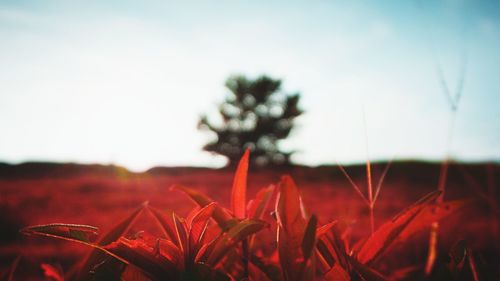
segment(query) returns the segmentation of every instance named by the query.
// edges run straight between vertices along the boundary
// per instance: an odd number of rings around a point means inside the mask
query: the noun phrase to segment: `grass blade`
[[[373,199],[372,203],[374,206],[376,202],[380,193],[381,188],[387,174],[392,163],[392,158],[387,164],[384,169],[377,183],[375,194]]]
[[[104,248],[104,247],[97,244],[86,241],[86,239],[82,239],[83,236],[80,232],[94,231],[96,228],[89,226],[80,225],[64,224],[50,224],[46,225],[41,225],[30,227],[22,228],[21,233],[28,235],[36,235],[50,237],[77,243],[92,247],[93,248],[100,251],[99,254],[105,253],[117,259],[126,264],[128,264],[128,261]],[[75,226],[74,231],[72,231],[72,226]]]
[[[361,190],[353,180],[342,165],[341,164],[337,162],[337,166],[347,179],[353,188],[367,205],[370,206],[370,203]]]

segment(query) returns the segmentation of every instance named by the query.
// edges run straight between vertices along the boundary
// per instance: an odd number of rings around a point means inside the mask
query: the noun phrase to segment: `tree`
[[[293,152],[285,152],[280,149],[279,141],[288,137],[294,125],[294,119],[304,112],[298,108],[300,95],[297,93],[292,95],[284,93],[281,89],[281,80],[276,80],[264,75],[254,80],[249,79],[243,76],[232,76],[228,78],[225,84],[230,93],[219,106],[218,110],[222,120],[219,124],[210,121],[206,115],[202,116],[197,127],[201,129],[211,131],[217,135],[216,139],[204,146],[204,150],[226,156],[229,160],[229,165],[234,165],[248,147],[252,152],[252,165],[262,166],[273,165],[285,165],[290,163],[290,157]]]

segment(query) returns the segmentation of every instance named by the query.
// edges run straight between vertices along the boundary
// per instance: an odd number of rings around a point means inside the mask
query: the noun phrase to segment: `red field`
[[[104,232],[143,202],[148,201],[151,206],[162,209],[171,209],[184,217],[194,205],[186,195],[168,188],[174,184],[182,184],[196,189],[208,195],[224,206],[229,206],[229,202],[234,171],[188,168],[153,169],[146,173],[134,174],[120,168],[103,166],[78,166],[58,165],[47,167],[41,164],[22,166],[2,166],[0,170],[0,224],[2,230],[0,236],[0,262],[3,270],[18,256],[22,257],[21,264],[39,271],[37,265],[42,262],[59,262],[66,270],[89,250],[85,247],[47,238],[22,236],[18,231],[24,226],[58,222],[93,225],[98,227]],[[500,175],[500,165],[451,165],[445,200],[468,198],[477,199],[468,206],[442,222],[438,241],[443,256],[455,242],[463,239],[480,256],[484,270],[492,278],[499,277],[498,248],[498,211],[493,209],[498,197],[494,191]],[[318,216],[320,225],[334,219],[352,232],[349,239],[353,242],[370,233],[368,209],[346,179],[336,167],[322,167],[316,168],[298,167],[280,171],[250,170],[248,198],[253,198],[258,189],[277,182],[282,174],[290,174],[295,180],[310,211]],[[436,189],[440,165],[419,163],[397,163],[392,166],[383,185],[375,210],[375,224],[376,228],[422,196]],[[397,246],[385,259],[392,267],[423,266],[427,253],[428,227],[414,237]],[[358,185],[365,187],[365,174],[362,166],[346,167]],[[377,180],[383,168],[382,164],[374,166],[374,179]],[[383,265],[378,270],[389,275]],[[275,206],[270,206],[267,217]]]

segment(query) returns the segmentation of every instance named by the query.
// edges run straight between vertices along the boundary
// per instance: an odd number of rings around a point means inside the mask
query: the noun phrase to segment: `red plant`
[[[263,216],[268,209],[275,190],[275,184],[262,188],[251,201],[246,202],[249,151],[246,151],[237,168],[232,187],[230,209],[225,208],[207,196],[191,188],[175,185],[172,189],[182,191],[198,205],[185,219],[170,211],[161,211],[145,203],[105,235],[98,239],[98,229],[92,226],[68,224],[51,224],[27,227],[21,231],[26,234],[39,235],[62,239],[86,245],[95,249],[76,268],[64,276],[58,268],[50,265],[42,265],[48,280],[249,280],[279,280],[288,281],[311,280],[377,280],[404,279],[410,272],[424,272],[421,265],[406,269],[391,268],[389,278],[378,270],[384,258],[396,244],[404,241],[433,222],[444,218],[470,203],[465,200],[436,203],[441,191],[428,194],[374,231],[371,235],[352,244],[341,233],[341,227],[334,221],[319,227],[317,215],[309,214],[299,190],[290,176],[283,176],[278,184],[274,213],[275,221],[263,221]],[[475,279],[479,278],[478,267],[470,249],[463,243],[452,249],[451,260],[446,266],[448,276],[455,276],[468,267]],[[130,234],[131,227],[143,211],[151,215],[162,234],[159,238],[144,232]],[[262,229],[276,230],[276,236],[266,236]],[[370,201],[374,203],[381,187],[377,187],[377,194]]]

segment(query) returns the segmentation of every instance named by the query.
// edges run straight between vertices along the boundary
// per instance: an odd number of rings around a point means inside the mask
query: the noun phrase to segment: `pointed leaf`
[[[361,247],[357,255],[357,258],[360,263],[365,264],[370,262],[379,256],[398,239],[398,237],[424,208],[436,200],[441,192],[435,191],[425,196],[410,207],[402,212],[390,221],[384,224],[371,236],[367,240]]]
[[[217,265],[227,251],[236,244],[248,236],[257,232],[266,227],[267,223],[263,221],[257,220],[251,220],[247,219],[240,222],[229,230],[228,232],[223,234],[221,238],[214,247],[208,258],[207,263],[213,266]]]
[[[190,252],[190,256],[194,258],[195,253],[197,252],[200,246],[201,241],[206,230],[208,223],[217,204],[215,203],[211,203],[201,209],[194,215],[190,225],[189,234]]]
[[[165,239],[159,239],[157,240],[156,249],[157,253],[163,256],[167,259],[173,264],[174,264],[179,268],[183,268],[184,264],[183,263],[183,257],[184,257],[180,249],[172,241]]]
[[[120,237],[127,233],[127,232],[136,220],[139,215],[147,208],[149,202],[145,202],[135,210],[126,218],[114,227],[101,238],[98,242],[99,245],[106,245],[115,241]]]
[[[232,188],[231,201],[231,208],[234,215],[238,218],[242,219],[246,217],[246,201],[247,179],[250,150],[248,148],[244,153],[238,165],[235,175]]]
[[[158,255],[153,248],[149,246],[141,240],[132,240],[122,237],[117,241],[105,246],[105,249],[119,257],[129,261],[129,264],[138,268],[149,278],[153,280],[164,280],[176,279],[178,274],[178,269],[176,265],[162,255]]]
[[[214,209],[212,216],[214,219],[225,232],[230,228],[236,224],[237,220],[225,209],[218,205]],[[197,204],[201,207],[203,207],[215,201],[210,198],[192,189],[179,185],[175,185],[170,188],[174,190],[179,190],[183,192],[187,195]]]
[[[173,212],[172,211],[168,211],[164,213],[154,208],[148,206],[148,210],[158,224],[165,237],[170,239],[179,246],[179,242],[177,239],[177,235],[175,229],[174,223],[172,220],[172,216]]]
[[[186,262],[188,259],[189,243],[187,233],[186,225],[184,220],[180,218],[174,213],[172,215],[172,219],[174,223],[176,234],[177,240],[179,243],[178,245],[180,250],[183,254]]]
[[[248,217],[256,219],[261,219],[267,208],[270,202],[270,200],[274,191],[275,187],[274,185],[271,185],[266,188],[261,189],[257,194],[255,199],[251,201],[250,206],[248,212]]]
[[[292,179],[288,176],[283,176],[279,185],[279,191],[276,205],[276,209],[278,238],[278,250],[281,267],[286,281],[291,280],[297,280],[301,278],[304,258],[302,251],[302,242],[306,226],[306,220],[303,209],[301,206],[301,201],[300,194]]]
[[[116,225],[100,239],[99,239],[97,244],[101,246],[109,244],[117,240],[122,236],[126,234],[138,217],[144,210],[148,206],[148,202],[144,202],[142,205],[135,210],[127,217],[122,221]],[[102,261],[105,256],[101,251],[93,250],[84,260],[77,275],[76,280],[87,280],[91,277],[89,273],[94,265]]]
[[[203,230],[206,225],[211,217],[213,212],[215,209],[217,205],[215,202],[213,202],[199,210],[193,217],[191,224],[189,227],[190,228],[189,233],[191,239],[195,241],[198,241]]]
[[[196,206],[190,210],[188,214],[185,218],[186,226],[188,226],[189,227],[192,223],[192,221],[194,217],[199,211],[201,208],[200,206]]]
[[[476,200],[472,199],[461,199],[463,200],[458,200],[443,202],[426,206],[416,217],[412,223],[401,233],[399,239],[401,240],[405,240],[414,234],[421,230],[426,228],[433,222],[442,220],[447,217],[460,211],[470,205]]]
[[[319,238],[327,233],[331,228],[337,224],[337,220],[333,221],[320,227],[316,230],[316,237]]]
[[[307,261],[312,254],[315,247],[316,241],[316,233],[317,219],[315,215],[312,215],[306,227],[304,235],[302,242],[302,250],[304,258],[304,262],[308,262]]]
[[[55,237],[60,238],[66,238],[66,240],[76,240],[85,242],[89,243],[97,238],[98,232],[98,228],[92,226],[75,224],[69,224],[55,223],[51,224],[32,226],[21,229],[21,233],[30,235],[31,234],[36,234]]]
[[[279,192],[277,201],[276,212],[278,223],[282,228],[288,232],[292,233],[295,235],[300,233],[293,233],[296,232],[300,232],[304,230],[306,219],[302,215],[300,194],[294,182],[290,176],[284,176],[281,180],[279,187],[280,191]]]
[[[97,228],[89,226],[72,224],[50,224],[46,225],[40,225],[31,227],[27,227],[21,230],[21,233],[28,235],[37,235],[55,238],[78,243],[88,246],[101,251],[108,255],[112,256],[126,264],[129,264],[125,259],[110,252],[100,245],[85,241],[86,240],[81,238],[84,237],[83,232],[91,232],[96,230]],[[73,231],[70,230],[74,227]],[[100,251],[99,254],[103,254]]]
[[[222,235],[220,235],[215,238],[207,243],[203,244],[198,251],[197,255],[196,253],[195,262],[197,262],[206,263],[215,246],[222,237]]]

